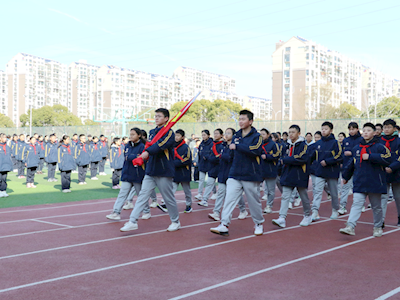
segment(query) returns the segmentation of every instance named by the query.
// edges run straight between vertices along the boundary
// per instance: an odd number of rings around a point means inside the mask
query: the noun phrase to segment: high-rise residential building
[[[400,80],[395,79],[394,81],[393,88],[393,96],[395,96],[399,98],[400,98]]]
[[[6,115],[7,115],[8,111],[8,77],[5,71],[1,70],[0,71],[0,113]]]
[[[359,62],[315,42],[299,37],[293,37],[286,42],[279,41],[276,45],[276,49],[272,56],[272,113],[278,118],[297,120],[315,118],[328,104],[336,107],[345,102],[352,104],[362,111],[370,105],[377,103],[386,97],[390,97],[393,93],[393,85],[394,79],[387,75],[364,66]]]

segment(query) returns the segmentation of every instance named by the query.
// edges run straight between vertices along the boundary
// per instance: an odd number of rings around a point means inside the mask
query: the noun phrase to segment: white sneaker
[[[202,201],[197,203],[199,204],[198,205],[206,207],[208,207],[208,203],[206,201]]]
[[[248,215],[248,214],[247,210],[240,212],[238,218],[240,220],[241,220],[245,219]]]
[[[299,197],[295,199],[294,206],[296,207],[300,206],[301,202],[301,198]]]
[[[277,219],[273,219],[272,222],[273,224],[278,226],[282,228],[285,228],[286,226],[286,220],[284,218],[280,217]]]
[[[349,235],[353,235],[353,236],[355,235],[355,231],[353,227],[349,225],[346,226],[346,227],[339,230],[340,233]]]
[[[347,209],[345,207],[341,206],[339,210],[338,209],[338,213],[341,215],[345,215],[343,214],[347,213]]]
[[[167,229],[167,231],[169,231],[170,232],[179,230],[181,227],[181,225],[179,221],[177,222],[172,222]]]
[[[4,195],[4,191],[0,191],[0,198],[7,197]]]
[[[254,235],[258,236],[263,235],[263,226],[262,224],[258,224],[256,225],[255,226]]]
[[[202,195],[198,194],[194,197],[198,200],[201,201],[202,199]]]
[[[267,205],[264,210],[265,211],[263,212],[267,214],[272,213],[272,208],[271,207]]]
[[[289,206],[288,207],[289,209],[293,209],[293,203],[291,202],[289,202]]]
[[[299,225],[301,226],[305,226],[303,227],[310,225],[312,222],[312,215],[308,216],[304,216],[303,220],[301,221]]]
[[[151,218],[151,214],[149,213],[143,213],[141,219],[146,220]]]
[[[134,206],[133,203],[128,201],[123,207],[124,211],[125,210],[133,209]]]
[[[5,192],[7,191],[3,191],[4,197],[9,197],[9,195]]]
[[[119,220],[121,219],[120,214],[114,212],[106,216],[107,219],[114,220]]]
[[[79,182],[79,185],[84,185],[84,182]]]
[[[98,178],[96,177],[92,177],[91,180],[98,180]]]
[[[218,227],[212,228],[209,230],[213,233],[225,236],[229,236],[229,231],[228,227],[224,226],[226,225],[220,224]]]
[[[213,194],[210,199],[212,200],[216,200],[217,198],[217,194]]]
[[[220,221],[220,217],[218,213],[214,212],[209,214],[208,215],[209,218],[214,220],[216,221]]]
[[[64,193],[69,193],[72,191],[68,189],[65,189],[61,191]]]
[[[157,202],[156,201],[152,201],[150,205],[149,204],[150,208],[156,208],[157,206]]]
[[[100,172],[102,173],[99,173],[99,175],[104,176],[108,175],[104,172]]]
[[[13,172],[16,173],[18,172],[18,169],[14,169]]]
[[[320,217],[317,210],[313,210],[312,215],[312,221],[315,221],[320,219]]]
[[[365,206],[363,206],[361,211],[363,214],[366,210]]]
[[[328,194],[327,199],[327,200],[331,200],[332,199],[330,194],[329,196]]]
[[[130,221],[126,223],[125,224],[122,228],[120,228],[121,233],[122,232],[124,232],[136,230],[138,229],[138,224],[136,223],[134,223]]]
[[[337,219],[339,215],[338,211],[334,209],[332,209],[332,213],[330,217],[330,219]]]
[[[268,200],[268,195],[264,195],[262,198],[262,200]]]
[[[383,231],[381,227],[377,228],[375,227],[373,230],[373,236],[376,237],[381,237],[383,233]]]

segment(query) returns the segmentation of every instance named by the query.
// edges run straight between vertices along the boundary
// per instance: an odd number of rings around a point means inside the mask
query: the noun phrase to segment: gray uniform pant
[[[231,178],[227,179],[227,191],[224,205],[221,218],[221,223],[227,226],[230,224],[232,216],[232,212],[240,200],[244,191],[246,196],[250,211],[251,216],[255,224],[262,224],[264,221],[261,204],[259,197],[260,197],[260,182],[241,181]]]
[[[213,212],[218,214],[219,215],[220,213],[226,197],[226,184],[222,183],[219,183],[218,185],[217,198],[215,202],[215,206],[214,207]],[[246,210],[245,202],[243,196],[243,194],[241,198],[240,198],[238,206],[239,206],[240,212],[242,212]]]
[[[205,183],[205,181],[206,173],[204,172],[199,172],[199,181],[198,190],[198,194],[202,196]]]
[[[190,182],[181,182],[179,183],[173,182],[173,194],[175,195],[176,192],[179,184],[181,184],[182,187],[185,194],[186,206],[192,206],[192,195],[190,187]]]
[[[272,208],[274,202],[275,194],[275,185],[277,181],[276,178],[266,178],[264,181],[264,195],[268,195],[267,204],[269,206]]]
[[[381,198],[381,194],[371,193],[353,193],[353,202],[348,219],[347,224],[355,228],[356,224],[362,213],[362,208],[364,207],[366,198],[368,196],[373,211],[374,227],[381,227],[383,220],[382,215]]]
[[[346,208],[347,203],[348,199],[349,193],[353,188],[353,177],[351,177],[347,183],[342,185],[341,191],[341,195],[340,206]]]
[[[206,182],[206,185],[202,199],[203,201],[208,202],[208,200],[212,192],[216,193],[216,189],[215,184],[217,178],[209,177],[208,178]]]
[[[310,208],[310,202],[309,200],[307,188],[301,187],[295,187],[283,186],[283,190],[279,215],[283,218],[286,218],[288,210],[290,200],[294,189],[296,188],[302,201],[303,208],[304,214],[305,216],[309,216],[311,211]]]
[[[400,183],[389,183],[391,184],[387,184],[387,194],[382,194],[381,198],[382,216],[384,222],[386,216],[387,206],[389,196],[389,192],[391,188],[392,189],[393,195],[394,201],[395,199],[398,214],[400,217]]]
[[[121,182],[121,188],[119,192],[118,196],[114,205],[113,212],[116,213],[120,214],[123,206],[128,199],[131,203],[136,191],[139,194],[140,193],[142,184],[140,183],[123,182],[125,181]],[[150,208],[148,203],[148,201],[144,207],[143,212],[144,213],[148,213],[150,212]]]
[[[324,178],[316,176],[315,177],[315,187],[314,191],[313,200],[312,210],[319,210],[325,185],[326,182],[327,184],[331,194],[332,200],[331,198],[332,208],[335,210],[339,210],[338,190],[337,187],[337,178]]]
[[[156,186],[158,187],[167,207],[170,218],[172,222],[179,222],[179,213],[177,205],[173,191],[173,177],[160,177],[145,175],[144,179],[143,179],[141,191],[138,197],[133,210],[130,216],[130,222],[136,223],[139,218],[139,216],[142,211],[148,204],[149,197],[150,197]]]

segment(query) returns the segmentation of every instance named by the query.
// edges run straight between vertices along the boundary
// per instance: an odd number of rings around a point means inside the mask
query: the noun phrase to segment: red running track
[[[388,205],[385,234],[382,238],[372,238],[372,213],[369,209],[362,215],[354,237],[342,235],[338,230],[344,226],[347,216],[334,220],[329,219],[331,208],[329,201],[323,201],[320,212],[321,220],[304,229],[298,225],[302,218],[302,206],[289,211],[286,229],[279,229],[270,221],[278,216],[277,212],[265,216],[264,235],[259,237],[253,235],[253,223],[250,217],[244,220],[233,219],[229,238],[211,234],[209,228],[219,224],[206,217],[212,210],[212,205],[206,208],[193,204],[194,210],[191,214],[181,214],[182,230],[170,233],[165,231],[170,222],[168,215],[152,208],[152,219],[139,221],[139,230],[122,234],[119,229],[129,216],[130,211],[124,211],[120,222],[109,221],[104,216],[111,211],[114,199],[101,200],[5,209],[0,210],[0,299],[164,299],[375,299],[393,290],[391,299],[400,299],[398,272],[399,266],[400,230],[397,226],[397,212],[394,202]],[[183,192],[177,192],[179,211],[185,208]],[[280,196],[278,191],[274,209],[279,210]],[[234,218],[240,213],[235,209]]]

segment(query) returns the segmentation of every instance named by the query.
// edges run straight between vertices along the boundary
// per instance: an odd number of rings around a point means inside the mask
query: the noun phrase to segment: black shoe
[[[185,211],[184,209],[184,213],[188,213],[192,212],[192,207],[190,206],[186,206]],[[400,217],[399,218],[400,220]]]
[[[398,222],[397,226],[400,227],[400,216],[398,216]]]
[[[382,229],[386,228],[385,227],[385,222],[383,222],[382,225]]]
[[[157,209],[158,207],[161,211],[165,212],[169,212],[168,211],[166,204],[157,204]]]

